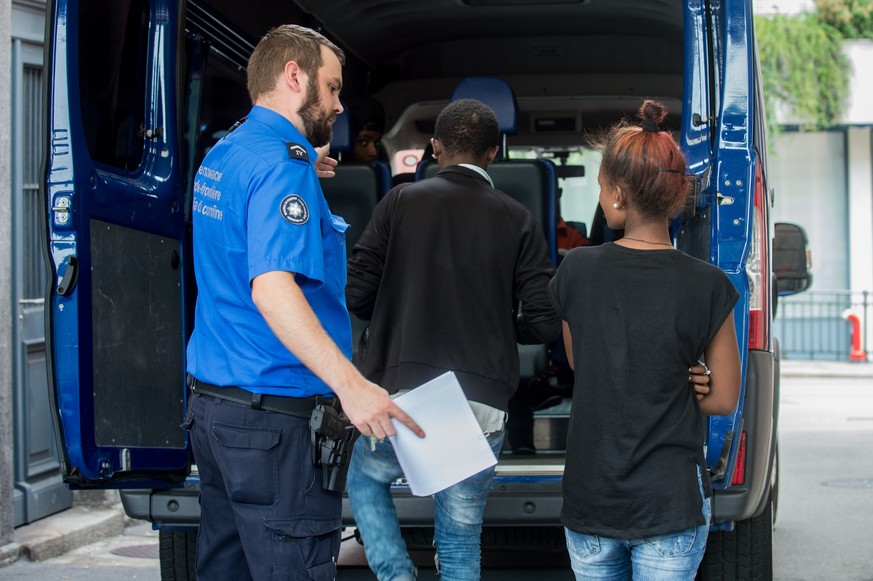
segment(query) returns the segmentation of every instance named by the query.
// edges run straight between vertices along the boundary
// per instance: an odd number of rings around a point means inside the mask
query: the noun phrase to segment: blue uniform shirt
[[[193,333],[187,348],[187,371],[201,381],[214,384],[238,386],[255,393],[302,397],[333,394],[329,387],[300,362],[275,336],[251,299],[251,282],[259,275],[273,271],[295,272],[295,279],[327,333],[349,358],[352,352],[350,319],[343,298],[346,280],[345,221],[330,213],[312,163],[317,153],[290,121],[266,108],[255,106],[244,123],[214,146],[198,170],[194,185],[193,209],[194,261],[198,292]]]

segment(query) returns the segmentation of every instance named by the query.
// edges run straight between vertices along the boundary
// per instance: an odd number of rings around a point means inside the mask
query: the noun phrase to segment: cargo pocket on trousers
[[[235,503],[258,505],[272,505],[278,500],[278,463],[276,447],[280,441],[281,429],[275,428],[260,428],[245,426],[237,426],[215,422],[212,427],[212,433],[222,450],[216,450],[217,460],[220,464],[229,499]]]
[[[339,530],[341,523],[338,516],[333,518],[265,519],[265,525],[273,545],[274,562],[273,581],[332,581],[336,578],[337,568],[335,558],[339,551]]]

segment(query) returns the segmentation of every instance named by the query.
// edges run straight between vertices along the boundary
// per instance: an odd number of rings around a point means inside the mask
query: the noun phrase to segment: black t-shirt
[[[696,363],[738,301],[739,294],[721,269],[676,250],[642,251],[607,243],[601,246],[573,249],[564,259],[549,287],[550,298],[559,316],[568,323],[572,337],[576,378],[569,426],[563,492],[562,523],[573,531],[610,537],[632,539],[664,534],[703,524],[696,466],[706,469],[704,456],[705,422],[688,379],[688,368]],[[711,494],[707,476],[703,472],[706,491]]]

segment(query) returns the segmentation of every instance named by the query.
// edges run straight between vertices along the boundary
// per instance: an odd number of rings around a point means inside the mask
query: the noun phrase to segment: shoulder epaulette
[[[295,143],[287,142],[285,143],[289,158],[292,159],[302,161],[309,163],[309,157],[307,149],[302,145]]]
[[[243,118],[237,121],[228,129],[227,134],[231,133],[241,126],[241,125],[247,121],[247,117],[243,117]]]

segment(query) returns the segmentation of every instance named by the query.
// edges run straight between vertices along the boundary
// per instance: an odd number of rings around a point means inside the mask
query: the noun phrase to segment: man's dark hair
[[[492,109],[480,101],[472,99],[462,99],[451,103],[443,109],[437,118],[435,128],[434,137],[441,142],[446,151],[451,154],[472,154],[478,157],[485,155],[487,151],[500,143],[499,128],[496,116]]]

